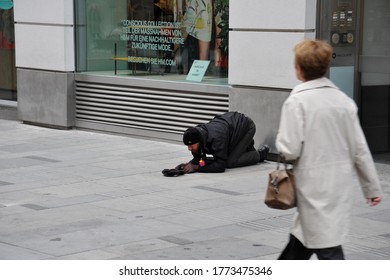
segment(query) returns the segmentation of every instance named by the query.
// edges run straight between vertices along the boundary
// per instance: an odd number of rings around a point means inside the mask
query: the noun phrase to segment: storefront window
[[[14,24],[14,20],[13,1],[7,0],[0,0],[0,99],[11,100],[16,100],[16,78],[15,55],[15,45]]]
[[[77,30],[78,50],[77,71],[82,72],[91,72],[118,75],[139,76],[148,76],[159,79],[162,75],[167,80],[185,80],[195,61],[201,60],[205,73],[203,81],[210,79],[227,80],[228,66],[228,0],[84,0],[79,2],[77,8],[78,19]]]

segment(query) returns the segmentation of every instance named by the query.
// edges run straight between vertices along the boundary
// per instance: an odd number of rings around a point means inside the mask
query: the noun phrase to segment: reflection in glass
[[[185,78],[195,60],[207,60],[211,62],[206,75],[217,77],[227,77],[228,65],[227,59],[228,55],[228,0],[117,0],[113,1],[101,0],[85,0],[85,5],[78,5],[78,71],[110,71],[114,74],[137,75],[181,75]]]
[[[16,100],[16,78],[15,55],[15,43],[14,20],[14,16],[13,1],[3,1],[0,7],[0,99],[12,100]]]

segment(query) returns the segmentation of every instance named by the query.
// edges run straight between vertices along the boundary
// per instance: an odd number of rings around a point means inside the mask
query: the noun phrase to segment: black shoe
[[[268,154],[269,150],[270,150],[268,145],[267,144],[263,144],[265,145],[260,146],[258,150],[257,150],[260,156],[260,158],[259,162],[264,162],[265,159],[266,161]]]

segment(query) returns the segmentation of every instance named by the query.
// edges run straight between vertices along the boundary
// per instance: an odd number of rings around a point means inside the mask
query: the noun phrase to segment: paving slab
[[[268,174],[277,164],[269,161],[249,167],[230,169],[223,173],[209,174],[189,174],[177,177],[164,177],[160,171],[165,168],[171,168],[190,159],[186,147],[180,143],[75,129],[69,130],[59,130],[23,124],[17,121],[0,120],[0,259],[6,260],[77,259],[139,259],[232,259],[271,260],[276,259],[287,241],[295,209],[284,211],[267,208],[263,202]],[[352,198],[354,202],[351,230],[344,248],[347,259],[390,259],[390,162],[381,154],[376,163],[385,194],[382,204],[370,208],[366,203],[359,188],[355,189]]]

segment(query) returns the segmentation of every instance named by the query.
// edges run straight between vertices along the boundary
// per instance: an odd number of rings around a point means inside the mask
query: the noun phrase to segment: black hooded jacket
[[[199,154],[193,154],[194,157],[191,161],[191,163],[198,165],[201,158],[206,162],[205,166],[199,166],[198,172],[224,172],[226,167],[226,162],[230,153],[248,131],[251,120],[243,114],[238,112],[229,112],[217,116],[208,123],[199,125],[196,127],[202,136],[200,152]],[[206,155],[212,155],[214,159],[206,159]]]

